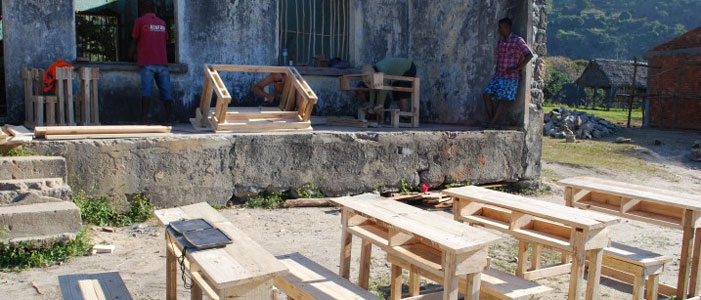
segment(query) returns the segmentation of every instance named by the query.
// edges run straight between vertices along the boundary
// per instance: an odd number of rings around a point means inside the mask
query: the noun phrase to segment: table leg
[[[694,230],[692,226],[693,216],[693,211],[685,209],[683,219],[683,230],[682,245],[678,277],[677,292],[676,299],[686,299],[688,294],[689,288],[690,266],[689,262],[690,254],[693,250]]]
[[[537,270],[540,268],[541,262],[542,245],[534,243],[532,247],[531,270]]]
[[[472,274],[468,274],[467,276],[467,280],[466,293],[464,297],[465,300],[479,300],[480,294],[480,289],[481,273],[474,273]]]
[[[586,299],[588,300],[599,299],[600,293],[600,283],[601,271],[604,249],[594,249],[589,251],[589,267],[587,284],[586,293]]]
[[[527,255],[529,244],[528,242],[521,240],[519,240],[518,248],[517,265],[516,276],[521,277],[523,277],[525,272],[527,271]]]
[[[646,284],[647,293],[646,300],[657,300],[658,298],[659,288],[658,290],[659,284],[659,274],[651,274],[653,275],[649,275]]]
[[[578,299],[583,285],[583,278],[585,266],[586,253],[584,249],[585,239],[583,229],[576,228],[574,232],[573,253],[570,278],[570,282],[568,300],[574,300]]]
[[[402,286],[403,282],[402,273],[402,269],[399,265],[391,264],[391,275],[390,290],[391,288],[390,296],[389,300],[400,300],[402,297]]]
[[[168,245],[166,244],[166,300],[177,300],[177,259],[172,251]],[[166,243],[169,243],[170,241],[169,237],[169,233],[166,233]]]
[[[369,287],[369,278],[371,261],[371,257],[372,245],[370,241],[362,240],[360,259],[359,274],[358,285],[362,288],[367,290]]]
[[[455,274],[456,272],[457,258],[455,253],[444,253],[443,258],[442,266],[444,271],[443,282],[443,286],[444,290],[443,295],[443,300],[457,300],[459,290],[458,279]]]
[[[412,266],[410,270],[409,285],[409,295],[413,297],[414,296],[419,296],[420,294],[420,283],[421,277],[418,273],[416,269],[416,267]]]
[[[193,282],[192,284],[191,295],[191,300],[202,300],[203,298],[203,293],[201,289],[197,284]]]
[[[695,236],[694,241],[692,257],[690,275],[690,284],[689,293],[693,296],[697,296],[701,294],[701,276],[698,275],[701,271],[701,228],[696,228],[694,236]]]
[[[340,276],[346,279],[350,279],[350,266],[351,260],[352,240],[352,236],[347,230],[350,211],[344,208],[342,210],[342,242],[341,242],[339,275]]]

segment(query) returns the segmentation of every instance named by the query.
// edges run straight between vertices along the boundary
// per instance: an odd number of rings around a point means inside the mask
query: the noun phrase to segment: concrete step
[[[61,200],[70,201],[72,194],[71,188],[65,184],[64,178],[41,178],[39,179],[24,179],[0,180],[0,206],[13,205],[18,205],[28,203],[45,202],[43,201],[36,201],[35,197],[48,197],[57,198]]]
[[[47,156],[29,156],[27,157],[0,157],[0,180],[27,179],[50,178],[61,178],[67,183],[67,174],[66,161],[63,157]]]
[[[57,201],[55,202],[36,203],[32,204],[0,207],[0,240],[8,240],[12,243],[22,241],[34,241],[39,240],[43,241],[55,238],[72,238],[81,228],[80,210],[74,203],[66,201]]]

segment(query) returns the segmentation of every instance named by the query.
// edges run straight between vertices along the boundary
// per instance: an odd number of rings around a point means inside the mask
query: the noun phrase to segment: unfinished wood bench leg
[[[455,275],[457,266],[457,257],[455,253],[447,252],[443,254],[443,259],[442,266],[444,274],[443,279],[443,286],[444,290],[443,295],[443,300],[457,300],[459,291],[458,279]]]
[[[648,278],[646,282],[646,300],[657,300],[659,291],[659,274],[653,274],[648,276]]]
[[[400,128],[400,112],[398,111],[392,111],[391,114],[391,120],[392,124],[391,125],[395,128]]]
[[[586,293],[586,300],[599,299],[600,295],[600,284],[601,272],[603,257],[604,249],[594,249],[589,251],[589,260],[590,262],[589,267],[587,284]]]
[[[342,211],[342,237],[340,254],[339,269],[339,276],[340,276],[346,279],[350,279],[350,265],[351,261],[352,239],[352,234],[347,230],[350,213],[349,209],[343,208]]]
[[[191,300],[202,300],[203,298],[203,294],[202,290],[199,286],[199,285],[193,282],[192,284],[191,293]]]
[[[464,300],[479,300],[480,296],[481,273],[467,274],[466,285],[467,283],[466,289],[466,293],[464,296]]]
[[[519,240],[518,248],[517,265],[516,276],[523,278],[524,274],[527,270],[527,257],[529,245],[529,243],[525,241],[521,240]]]
[[[36,106],[35,113],[36,111],[35,120],[35,125],[38,126],[44,126],[44,106],[45,108],[44,101],[44,97],[42,96],[37,96],[36,99],[35,104],[36,102]]]
[[[701,277],[699,273],[701,273],[701,228],[695,228],[694,240],[693,249],[691,262],[690,281],[689,293],[693,296],[697,296],[701,295]]]
[[[570,262],[569,253],[565,252],[566,251],[561,251],[561,264],[566,264]]]
[[[371,261],[371,257],[372,245],[370,241],[362,240],[360,259],[359,274],[358,284],[362,289],[368,290],[369,286],[369,278]]]
[[[403,280],[402,275],[403,269],[399,266],[392,263],[391,267],[390,290],[391,288],[390,296],[389,300],[400,300],[402,297],[402,288]]]
[[[535,244],[535,242],[532,246],[531,266],[531,270],[537,270],[540,268],[541,262],[542,245],[540,244]]]
[[[420,283],[421,277],[418,272],[418,271],[415,266],[412,266],[410,270],[409,283],[409,294],[411,297],[420,295]]]
[[[168,245],[169,241],[170,242],[168,233],[166,233],[166,300],[177,300],[177,259],[172,251]]]
[[[678,275],[677,293],[676,298],[679,299],[685,299],[689,293],[689,283],[692,269],[689,262],[690,256],[693,251],[694,229],[692,226],[694,214],[692,210],[685,210],[682,218],[683,225],[682,248],[680,258],[680,263]]]
[[[586,253],[584,249],[584,242],[585,238],[583,230],[579,228],[574,230],[574,239],[573,248],[574,246],[570,277],[570,283],[569,287],[568,300],[574,300],[579,299],[583,284],[583,280],[586,258]]]

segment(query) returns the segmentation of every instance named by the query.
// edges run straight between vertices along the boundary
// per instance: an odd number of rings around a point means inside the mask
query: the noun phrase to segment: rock
[[[618,129],[618,126],[599,117],[581,111],[569,110],[565,107],[561,107],[553,110],[544,116],[545,124],[544,135],[559,138],[563,138],[567,136],[561,134],[563,127],[567,127],[573,132],[576,137],[581,138],[597,139],[609,136]],[[558,130],[551,130],[554,128],[558,128]]]
[[[697,161],[701,161],[701,140],[697,140],[692,146],[691,151],[692,156],[692,160]]]
[[[616,143],[630,143],[633,141],[629,138],[619,137],[618,136],[615,140]]]

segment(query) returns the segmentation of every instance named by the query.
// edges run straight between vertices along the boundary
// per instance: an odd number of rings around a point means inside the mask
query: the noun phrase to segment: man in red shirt
[[[136,50],[137,62],[141,70],[142,100],[142,111],[141,120],[145,123],[149,117],[150,100],[154,79],[158,86],[160,98],[163,102],[166,114],[166,122],[170,124],[171,120],[173,107],[173,99],[171,93],[171,88],[170,77],[167,64],[166,44],[168,37],[168,33],[166,23],[155,15],[155,9],[152,1],[145,1],[142,5],[142,11],[143,15],[135,21],[132,32],[133,42],[131,50],[132,59]]]

